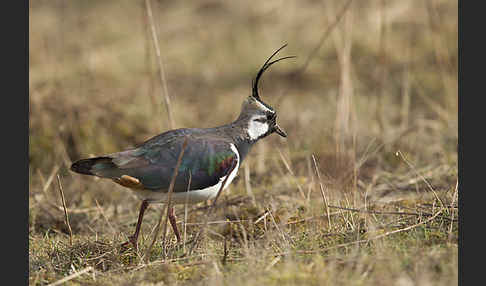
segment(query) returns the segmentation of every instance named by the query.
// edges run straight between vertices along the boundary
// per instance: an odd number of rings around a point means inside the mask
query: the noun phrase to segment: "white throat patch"
[[[269,128],[269,124],[257,121],[255,119],[265,118],[265,116],[257,115],[253,116],[252,116],[249,122],[247,131],[249,136],[251,140],[256,140],[268,132]]]

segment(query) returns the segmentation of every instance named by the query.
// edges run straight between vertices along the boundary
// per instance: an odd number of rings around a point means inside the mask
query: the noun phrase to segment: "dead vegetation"
[[[457,98],[457,1],[434,0],[419,2],[387,0],[367,1],[266,1],[253,4],[215,0],[190,3],[145,1],[37,1],[30,3],[29,54],[29,284],[34,285],[152,285],[178,284],[257,285],[456,285],[458,276]],[[178,245],[169,227],[164,241],[161,233],[151,248],[162,206],[150,206],[145,216],[137,250],[119,248],[136,225],[139,201],[121,186],[109,181],[76,175],[68,171],[71,162],[82,157],[118,151],[141,142],[171,127],[211,127],[233,120],[250,89],[251,80],[264,58],[283,43],[288,43],[287,52],[299,56],[294,62],[283,64],[269,73],[262,83],[262,95],[279,111],[279,123],[290,134],[286,140],[272,136],[256,145],[229,189],[222,193],[212,211],[209,204],[175,206],[183,243]],[[146,12],[150,3],[152,17]]]

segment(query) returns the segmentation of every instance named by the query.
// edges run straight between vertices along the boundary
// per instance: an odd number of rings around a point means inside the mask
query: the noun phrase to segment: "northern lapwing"
[[[242,162],[254,144],[259,140],[275,132],[283,137],[287,137],[286,133],[280,128],[276,121],[277,113],[273,108],[261,100],[258,91],[258,84],[262,75],[270,66],[279,61],[295,57],[289,56],[270,61],[285,45],[270,56],[257,73],[252,86],[252,94],[243,102],[240,114],[236,120],[228,124],[212,128],[184,128],[167,131],[148,140],[133,149],[92,158],[78,160],[72,164],[70,169],[77,173],[111,179],[115,182],[132,190],[142,201],[138,220],[134,234],[128,239],[137,250],[137,241],[145,210],[152,203],[167,203],[169,186],[184,142],[186,142],[183,156],[180,162],[171,197],[171,204],[197,203],[215,198],[223,183],[223,189],[227,187],[235,177]],[[168,212],[170,222],[179,243],[180,235],[177,228],[173,207]]]

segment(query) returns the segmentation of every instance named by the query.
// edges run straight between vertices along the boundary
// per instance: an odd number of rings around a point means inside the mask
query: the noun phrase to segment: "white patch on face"
[[[257,121],[256,119],[264,119],[267,117],[265,116],[260,115],[256,115],[252,117],[251,118],[248,125],[248,131],[247,129],[248,135],[249,135],[251,140],[256,140],[268,132],[269,128],[269,124],[267,123]]]
[[[257,99],[256,102],[258,106],[262,111],[267,112],[274,113],[276,112],[268,108],[260,102]]]

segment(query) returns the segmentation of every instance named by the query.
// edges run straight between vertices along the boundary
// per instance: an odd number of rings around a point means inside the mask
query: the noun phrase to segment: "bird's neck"
[[[249,152],[251,148],[260,138],[256,139],[251,139],[251,138],[248,132],[248,127],[249,119],[243,117],[239,117],[238,119],[231,123],[218,127],[219,130],[231,138],[235,145],[238,150],[241,160],[243,160]]]

